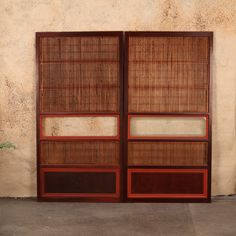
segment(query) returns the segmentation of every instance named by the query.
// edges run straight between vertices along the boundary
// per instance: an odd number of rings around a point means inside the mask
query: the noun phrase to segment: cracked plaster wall
[[[1,57],[0,70],[0,141],[9,140],[16,144],[17,150],[5,150],[0,152],[0,196],[23,197],[36,196],[36,151],[35,128],[35,93],[36,89],[35,42],[35,31],[101,31],[112,30],[133,31],[137,30],[154,31],[214,31],[213,79],[213,182],[212,195],[223,194],[231,194],[236,193],[236,42],[236,0],[85,0],[0,0],[0,53]]]

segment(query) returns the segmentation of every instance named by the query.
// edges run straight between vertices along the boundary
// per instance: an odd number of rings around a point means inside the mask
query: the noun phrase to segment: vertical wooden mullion
[[[208,59],[209,57],[208,66],[208,102],[208,115],[209,113],[208,122],[209,122],[208,129],[208,200],[210,203],[211,199],[211,188],[212,170],[212,88],[212,67],[213,41],[213,33],[209,36],[208,41]]]
[[[124,129],[124,121],[123,123],[124,115],[124,35],[122,31],[119,36],[119,58],[120,62],[119,67],[119,88],[120,93],[119,104],[119,112],[120,116],[119,121],[119,125],[120,133],[119,131],[120,143],[119,153],[120,161],[120,176],[119,174],[120,180],[120,200],[122,201],[126,200],[124,198],[124,184],[126,181],[126,179],[124,177],[124,143],[123,136],[125,132]]]
[[[129,84],[128,79],[128,72],[129,52],[129,37],[128,33],[125,33],[124,36],[123,46],[124,48],[124,85],[123,104],[123,130],[123,181],[123,197],[124,201],[127,201],[128,197],[127,196],[127,187],[128,187],[127,183],[128,175],[127,177],[128,165],[128,99],[128,88]]]
[[[38,200],[41,200],[40,185],[41,187],[40,174],[40,132],[40,98],[41,94],[40,85],[41,74],[40,65],[40,51],[41,53],[40,46],[40,39],[38,35],[36,33],[36,64],[37,62],[36,71],[36,140],[37,148],[36,146],[37,152],[37,175],[37,196]]]

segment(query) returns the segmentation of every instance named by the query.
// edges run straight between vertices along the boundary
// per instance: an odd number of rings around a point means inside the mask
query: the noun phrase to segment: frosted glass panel
[[[105,116],[101,117],[87,116],[80,116],[78,117],[45,117],[42,122],[43,136],[117,136],[118,132],[118,127],[117,123],[119,118],[113,116],[109,117]]]
[[[130,136],[153,137],[157,136],[166,137],[170,136],[183,137],[193,136],[200,137],[206,136],[206,117],[169,117],[153,116],[147,117],[143,116],[138,116],[134,117],[130,117]]]

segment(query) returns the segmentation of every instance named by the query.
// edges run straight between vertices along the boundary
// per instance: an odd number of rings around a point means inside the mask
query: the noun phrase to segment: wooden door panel
[[[120,166],[120,145],[119,141],[100,141],[96,140],[92,141],[85,141],[87,140],[81,141],[50,141],[42,141],[40,145],[41,157],[40,164],[47,165],[60,165],[71,164],[69,165],[78,164],[97,166],[99,165],[110,166]]]
[[[207,198],[207,170],[173,169],[128,169],[128,196],[131,198],[194,198]]]
[[[127,32],[125,36],[126,47],[125,70],[125,120],[127,129],[125,140],[127,180],[127,197],[128,201],[201,201],[209,202],[211,193],[211,118],[210,63],[212,48],[212,32]],[[199,167],[204,169],[195,169]]]
[[[123,99],[122,95],[123,75],[122,32],[58,32],[44,33],[36,33],[38,74],[37,119],[38,159],[38,196],[39,200],[57,199],[68,200],[72,198],[82,201],[120,201],[121,197],[120,190],[120,174],[122,159],[122,143],[119,138],[122,134],[121,123],[123,111]]]
[[[137,142],[128,142],[128,165],[131,166],[208,166],[208,142],[182,142],[184,141],[179,142],[175,142],[167,141],[169,142],[158,141],[152,142],[148,141]]]
[[[41,168],[41,176],[42,180],[41,189],[42,195],[45,197],[108,197],[119,197],[119,169],[109,168],[104,169],[100,168]]]

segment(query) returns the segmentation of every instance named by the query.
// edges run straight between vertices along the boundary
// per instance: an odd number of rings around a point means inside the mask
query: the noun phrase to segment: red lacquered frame
[[[122,157],[123,149],[123,143],[121,137],[123,137],[123,122],[119,122],[123,120],[123,32],[119,31],[99,31],[95,32],[36,32],[36,49],[37,71],[37,98],[36,102],[37,110],[36,118],[37,126],[37,194],[39,201],[71,201],[94,202],[118,202],[122,200],[123,196],[123,161]],[[119,94],[120,94],[119,101],[119,110],[116,112],[95,112],[91,113],[85,112],[59,112],[44,112],[40,110],[40,84],[41,74],[40,65],[45,62],[41,60],[40,43],[40,39],[46,37],[78,37],[82,37],[96,37],[98,36],[117,37],[119,41],[119,60],[111,61],[115,63],[119,63],[119,81],[120,85]],[[112,197],[105,195],[96,196],[95,194],[83,196],[67,196],[63,197],[63,195],[46,197],[42,192],[41,188],[44,183],[41,172],[44,168],[53,168],[59,170],[66,168],[65,172],[70,168],[81,169],[85,170],[85,168],[95,171],[105,169],[104,171],[118,169],[116,173],[116,181],[117,191]],[[120,159],[118,167],[108,165],[104,166],[100,165],[67,164],[57,165],[45,165],[41,164],[41,158],[40,143],[45,140],[52,141],[81,141],[79,142],[87,141],[92,142],[97,140],[108,141],[117,141],[120,143],[119,152]],[[54,136],[52,137],[43,136],[42,129],[42,118],[50,116],[61,116],[65,117],[70,115],[75,116],[85,115],[86,116],[117,116],[117,136],[87,136],[89,137],[81,136],[65,136],[67,137],[59,136],[58,138]],[[75,63],[80,61],[73,61],[59,61],[66,63]],[[88,62],[93,62],[97,60],[85,61]],[[44,63],[51,63],[48,61]],[[105,61],[99,61],[100,62],[107,62]]]
[[[75,198],[82,197],[97,198],[101,197],[118,198],[120,195],[120,169],[118,168],[90,168],[86,167],[88,168],[41,168],[40,172],[41,182],[40,188],[42,196],[43,197],[47,197],[66,198]],[[46,193],[45,190],[45,181],[44,174],[47,172],[66,172],[64,173],[73,172],[102,172],[100,173],[109,172],[114,172],[116,175],[116,192],[111,194],[103,193],[57,193]]]
[[[156,140],[165,139],[167,140],[172,139],[187,140],[191,139],[200,140],[208,140],[209,121],[209,119],[208,115],[204,114],[186,115],[177,114],[175,115],[165,115],[157,114],[153,115],[147,114],[143,115],[137,114],[133,115],[132,113],[132,115],[128,115],[128,139],[131,140],[135,139],[150,140]],[[171,136],[171,135],[166,136],[162,135],[156,136],[155,135],[151,136],[148,135],[144,136],[135,136],[131,135],[130,128],[131,118],[133,117],[201,117],[206,119],[205,130],[205,136],[192,136],[188,135],[180,136],[176,135]]]
[[[164,202],[211,202],[211,159],[212,113],[212,108],[211,104],[212,96],[212,90],[211,79],[212,75],[211,71],[213,44],[213,32],[165,32],[86,32],[42,32],[36,33],[36,40],[37,80],[37,101],[36,103],[37,109],[37,186],[38,200],[53,201],[58,200],[62,201],[64,200],[68,201],[72,199],[72,201],[102,201],[111,202],[125,201]],[[136,141],[133,139],[128,139],[128,114],[133,115],[137,115],[132,112],[128,112],[128,76],[129,38],[130,36],[153,37],[200,37],[208,37],[209,43],[208,56],[209,54],[208,73],[208,112],[204,113],[208,115],[208,139],[203,141],[208,142],[208,165],[206,170],[207,172],[207,198],[187,198],[183,197],[169,198],[128,198],[127,186],[128,178],[127,173],[128,167],[128,142]],[[119,65],[120,73],[120,124],[119,134],[121,138],[119,139],[120,143],[120,195],[117,199],[106,197],[63,197],[43,197],[41,194],[41,185],[43,181],[41,179],[41,168],[68,168],[73,166],[65,165],[42,165],[40,161],[40,144],[41,140],[40,131],[40,115],[62,114],[64,116],[65,112],[57,112],[53,113],[40,111],[40,83],[39,83],[41,75],[40,70],[40,63],[44,63],[40,59],[40,38],[42,37],[93,36],[102,36],[116,36],[119,38],[120,66]],[[195,137],[192,139],[181,139],[168,137],[167,139],[163,138],[151,140],[138,138],[137,141],[144,142],[148,140],[156,142],[157,140],[170,141],[177,141],[181,140],[188,141],[195,141],[197,142],[202,140]],[[187,112],[178,113],[174,112],[172,113],[158,113],[158,115],[194,115],[194,114]],[[75,141],[77,140],[82,141],[85,137],[80,138],[70,139],[67,136],[65,140]],[[74,164],[73,168],[81,168],[86,167],[84,166]],[[97,137],[92,138],[89,136],[89,141],[97,140]],[[65,114],[80,114],[82,113],[67,112]],[[194,171],[195,167],[189,166],[188,169]],[[155,115],[157,114],[146,113],[143,115]],[[186,166],[178,166],[178,168],[186,168]],[[167,169],[175,168],[177,167],[164,167]],[[62,139],[57,139],[57,141],[65,141]],[[164,168],[162,167],[152,167],[155,168]],[[102,168],[107,168],[107,166],[101,167]],[[116,115],[119,113],[112,113]],[[139,166],[137,169],[143,167]],[[143,113],[139,113],[140,116]],[[113,139],[107,139],[108,141]],[[95,168],[94,166],[90,168]]]
[[[130,169],[129,167],[128,172],[128,197],[131,198],[207,198],[208,194],[207,193],[207,170],[205,169],[142,169],[136,168]],[[202,173],[204,177],[203,178],[203,193],[201,194],[153,194],[146,194],[132,193],[131,188],[132,190],[132,173]]]
[[[93,139],[100,140],[119,140],[120,138],[120,128],[119,130],[120,124],[120,116],[115,114],[92,114],[86,113],[88,114],[54,114],[40,115],[40,140],[77,140],[75,139],[84,140],[95,140]],[[117,135],[115,136],[72,136],[45,136],[43,133],[43,119],[47,118],[50,117],[64,117],[62,118],[71,117],[116,117],[117,119]]]

